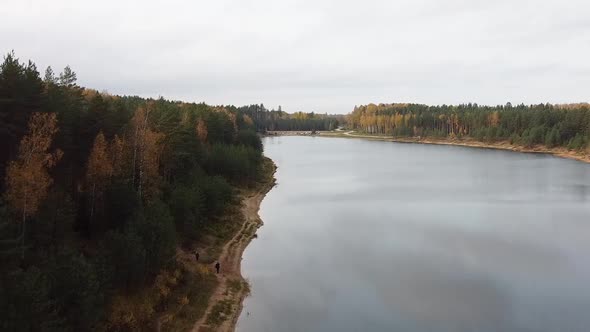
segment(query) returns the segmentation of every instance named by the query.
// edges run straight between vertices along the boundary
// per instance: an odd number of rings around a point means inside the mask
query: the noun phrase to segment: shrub
[[[136,218],[133,226],[137,228],[137,233],[141,239],[146,256],[146,264],[145,268],[147,273],[155,274],[166,264],[171,260],[175,253],[176,241],[176,235],[173,218],[167,205],[160,201],[150,202],[148,207],[142,213],[140,212]]]
[[[87,331],[93,329],[103,316],[103,311],[102,311],[104,299],[97,276],[95,266],[86,260],[81,254],[74,252],[63,252],[56,257],[50,272],[52,283],[51,295],[55,302],[59,306],[60,315],[66,318],[68,326],[72,327],[77,331]]]
[[[134,289],[140,286],[145,274],[145,268],[146,252],[141,239],[133,226],[124,232],[116,231],[109,231],[102,242],[99,259],[102,275],[104,275],[107,283],[112,287],[119,288]]]
[[[211,174],[224,176],[233,182],[245,182],[256,179],[258,167],[262,159],[261,151],[247,146],[230,146],[217,144],[212,146],[207,160],[206,167],[207,171]]]
[[[236,144],[238,145],[242,145],[253,148],[254,149],[260,151],[264,150],[263,149],[262,141],[261,140],[257,133],[252,130],[240,130],[237,135],[236,140]]]

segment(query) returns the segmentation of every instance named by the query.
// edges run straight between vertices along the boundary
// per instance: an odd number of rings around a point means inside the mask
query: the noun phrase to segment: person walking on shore
[[[199,261],[199,256],[200,256],[198,251],[195,250],[194,254],[197,262]]]
[[[220,264],[218,260],[215,265],[216,273],[219,274],[220,268]]]

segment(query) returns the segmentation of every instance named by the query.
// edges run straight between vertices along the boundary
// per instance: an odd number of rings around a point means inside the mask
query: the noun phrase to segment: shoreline
[[[553,148],[548,148],[542,145],[538,145],[528,148],[523,146],[510,144],[508,141],[501,141],[489,143],[478,141],[471,138],[458,139],[442,138],[395,137],[383,136],[376,135],[354,134],[350,131],[341,133],[322,133],[319,137],[355,138],[402,143],[417,144],[445,145],[502,150],[525,153],[532,153],[547,154],[562,158],[575,160],[586,163],[590,163],[590,155],[581,154],[563,147]]]
[[[257,188],[242,193],[241,210],[244,219],[241,227],[230,240],[225,243],[218,260],[221,264],[221,272],[217,276],[219,283],[209,299],[207,307],[202,317],[193,325],[192,332],[204,332],[211,331],[230,332],[234,331],[243,307],[243,302],[250,291],[248,283],[241,273],[241,262],[243,252],[255,236],[257,230],[263,223],[258,213],[261,203],[266,195],[276,184],[275,174],[277,167],[271,159],[264,157],[265,179],[259,183]]]
[[[264,134],[261,135],[266,137],[283,136],[316,136],[328,134],[331,132],[329,131],[323,131],[317,130],[319,131],[301,130],[295,130],[291,131],[268,131]]]
[[[242,225],[232,238],[223,245],[219,258],[222,268],[221,274],[217,276],[219,283],[208,301],[208,305],[202,317],[193,325],[192,332],[210,332],[214,331],[227,332],[235,332],[236,325],[243,308],[243,302],[250,292],[248,283],[241,273],[241,263],[243,252],[255,236],[257,229],[264,224],[258,213],[261,203],[267,194],[276,184],[275,174],[277,167],[271,159],[265,157],[265,162],[267,169],[264,173],[267,178],[258,184],[257,188],[242,192],[241,209],[244,219]],[[344,132],[322,132],[312,136],[321,137],[346,138],[354,138],[401,143],[416,144],[449,145],[477,148],[502,150],[525,153],[540,153],[587,163],[590,163],[590,155],[583,155],[562,147],[550,149],[539,145],[529,148],[511,144],[507,141],[502,141],[487,143],[468,138],[460,139],[447,139],[410,137],[405,138],[360,134],[354,134],[350,131]],[[307,136],[300,133],[292,135],[284,135],[280,133],[271,136]]]

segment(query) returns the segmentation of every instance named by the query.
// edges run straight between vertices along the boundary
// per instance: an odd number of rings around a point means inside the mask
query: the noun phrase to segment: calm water
[[[260,213],[265,224],[245,252],[242,269],[253,287],[236,328],[241,332],[290,331],[329,331],[494,332],[499,331],[590,332],[590,165],[549,156],[447,146],[420,145],[333,138],[277,137],[264,139],[265,152],[279,167],[276,175],[278,184],[263,201]]]

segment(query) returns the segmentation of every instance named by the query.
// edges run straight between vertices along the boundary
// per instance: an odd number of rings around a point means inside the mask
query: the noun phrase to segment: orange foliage
[[[222,107],[215,109],[219,112],[223,113],[228,116],[228,117],[232,123],[234,130],[234,132],[237,132],[238,129],[237,120],[236,114],[229,111],[223,107]]]
[[[111,155],[112,172],[111,176],[120,175],[123,170],[124,156],[125,141],[117,135],[115,135],[109,147],[110,157]]]
[[[499,112],[497,111],[495,111],[488,115],[488,120],[491,126],[494,127],[498,126],[500,122]]]
[[[6,198],[9,203],[14,209],[22,212],[24,222],[26,217],[36,214],[39,206],[47,194],[47,191],[52,182],[48,169],[54,166],[61,157],[63,153],[59,150],[52,153],[48,151],[50,147],[54,136],[58,132],[57,123],[57,119],[55,113],[34,113],[29,122],[29,133],[20,141],[19,152],[17,159],[9,163],[6,174],[6,181],[7,185]]]
[[[134,134],[133,154],[134,156],[134,172],[137,168],[138,174],[138,192],[141,197],[149,201],[158,191],[159,179],[159,168],[160,158],[162,151],[162,141],[165,135],[152,129],[149,122],[149,115],[152,105],[148,104],[147,108],[139,107],[132,119],[132,126]]]
[[[96,137],[88,160],[87,171],[87,179],[95,185],[98,184],[105,184],[106,180],[113,174],[113,167],[111,159],[108,153],[108,146],[102,131]]]
[[[205,143],[207,140],[208,133],[207,126],[204,120],[200,119],[197,121],[196,130],[197,136],[200,142]]]
[[[244,123],[248,125],[249,126],[253,126],[254,124],[253,120],[248,115],[244,114],[243,117],[243,119]]]

